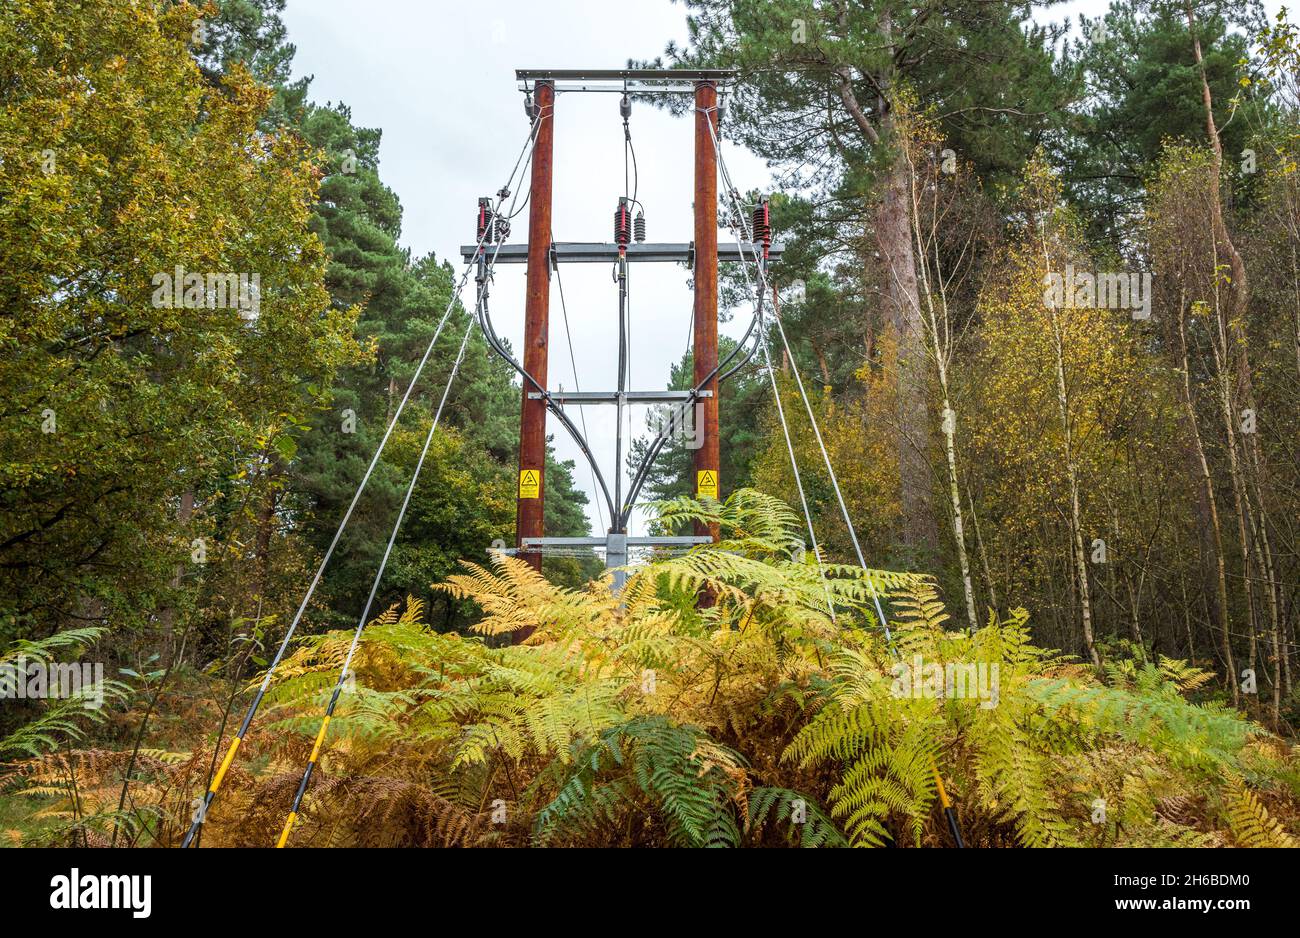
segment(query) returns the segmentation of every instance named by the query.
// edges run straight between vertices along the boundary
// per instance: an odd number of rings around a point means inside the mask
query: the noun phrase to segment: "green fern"
[[[0,740],[0,760],[18,757],[34,757],[53,750],[60,745],[81,740],[88,726],[104,723],[109,711],[108,704],[125,701],[131,694],[130,685],[114,679],[106,679],[90,687],[82,687],[70,696],[42,701],[40,713]],[[40,640],[17,640],[9,651],[0,656],[0,684],[8,684],[19,678],[12,666],[20,660],[47,665],[55,661],[60,653],[82,650],[108,633],[107,628],[95,626],[65,630]]]
[[[609,729],[575,755],[573,771],[562,782],[555,797],[538,812],[533,830],[536,841],[545,844],[564,837],[565,833],[588,833],[599,823],[617,826],[643,800],[664,822],[671,846],[735,847],[741,837],[735,814],[735,799],[739,796],[743,761],[737,753],[715,742],[695,727],[674,725],[664,717],[640,717]]]
[[[757,787],[749,793],[748,827],[755,831],[780,824],[786,827],[785,839],[796,841],[801,848],[846,847],[849,842],[815,800],[800,792],[778,787]],[[803,814],[802,820],[796,817],[797,810]]]

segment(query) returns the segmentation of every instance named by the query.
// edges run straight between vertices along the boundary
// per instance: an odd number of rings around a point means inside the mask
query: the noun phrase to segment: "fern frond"
[[[1231,778],[1227,792],[1228,799],[1225,813],[1234,837],[1241,846],[1256,848],[1293,848],[1297,846],[1296,841],[1267,810],[1254,793],[1237,778]]]

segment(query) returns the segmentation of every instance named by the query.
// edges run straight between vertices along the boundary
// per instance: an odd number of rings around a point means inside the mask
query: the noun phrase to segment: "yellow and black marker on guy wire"
[[[208,810],[220,787],[233,761],[241,743],[264,696],[271,678],[271,671],[269,671],[247,711],[239,729],[211,782],[200,806],[194,813],[191,825],[181,843],[182,848],[190,847],[203,824]]]
[[[940,801],[951,832],[957,848],[964,848],[964,844],[959,827],[954,807],[947,793],[936,763],[932,757],[931,762],[933,775],[935,780]]]
[[[183,848],[189,847],[204,821],[208,809],[216,795],[269,685],[270,675],[269,671],[218,769],[213,777],[202,804],[196,811],[190,828],[181,844]],[[284,847],[319,757],[323,741],[336,705],[350,672],[345,666],[335,687],[313,747],[310,758],[293,802],[290,813],[276,847]]]
[[[336,684],[314,743],[309,759],[281,833],[276,844],[277,848],[284,848],[298,815],[298,811],[318,761],[322,745],[335,708],[345,684],[348,673],[346,667],[341,673]]]

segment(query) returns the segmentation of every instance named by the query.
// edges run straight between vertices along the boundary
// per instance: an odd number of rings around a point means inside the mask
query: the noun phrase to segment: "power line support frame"
[[[719,262],[746,262],[745,247],[719,247],[718,237],[716,148],[713,143],[719,121],[719,94],[737,77],[733,70],[518,70],[516,74],[537,127],[532,156],[528,244],[496,246],[491,263],[527,263],[523,362],[516,361],[495,337],[486,308],[486,282],[481,289],[479,316],[496,351],[514,366],[524,380],[522,390],[515,550],[539,571],[545,549],[573,548],[575,539],[544,536],[546,413],[550,408],[578,442],[595,470],[595,461],[586,442],[565,415],[564,405],[613,404],[619,413],[631,403],[676,405],[679,411],[694,402],[700,411],[697,429],[703,442],[693,456],[694,493],[717,497],[720,463],[718,392],[723,369],[741,350],[740,346],[719,363],[717,316]],[[694,241],[687,243],[629,243],[629,237],[617,236],[618,244],[554,243],[551,235],[555,99],[562,92],[616,90],[625,95],[691,94],[696,105]],[[550,265],[604,262],[615,259],[620,273],[620,324],[626,313],[626,265],[630,262],[688,262],[694,271],[693,346],[695,385],[691,391],[629,391],[622,368],[618,388],[612,392],[552,392],[547,387]],[[599,481],[612,510],[611,529],[598,538],[583,539],[583,546],[605,549],[607,568],[626,565],[629,547],[682,547],[717,541],[717,526],[702,526],[693,537],[628,538],[627,519],[648,467],[666,439],[661,432],[624,499],[622,495],[621,439],[616,440],[616,484],[612,500],[602,477]],[[469,259],[478,249],[464,246],[461,253]],[[621,588],[625,576],[615,573],[615,588]],[[731,372],[745,365],[748,355]]]

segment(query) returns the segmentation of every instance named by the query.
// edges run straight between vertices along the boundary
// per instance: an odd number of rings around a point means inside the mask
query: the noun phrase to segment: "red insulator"
[[[485,245],[493,242],[495,232],[494,215],[491,205],[491,199],[487,197],[480,197],[478,201],[478,213],[476,237],[477,242]]]
[[[633,222],[627,198],[620,198],[615,214],[614,235],[615,242],[621,247],[626,247],[632,239]]]
[[[770,204],[765,197],[758,204],[753,212],[753,241],[762,243],[766,247],[770,245],[772,235],[770,213]]]

